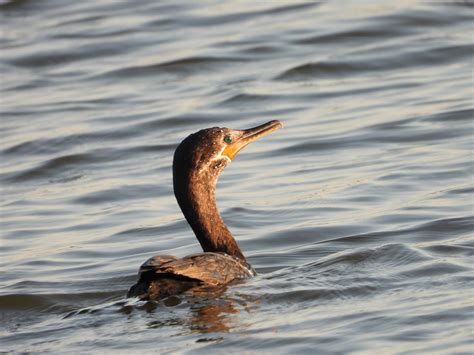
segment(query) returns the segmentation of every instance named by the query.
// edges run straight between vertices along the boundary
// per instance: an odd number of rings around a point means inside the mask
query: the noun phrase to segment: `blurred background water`
[[[429,2],[417,1],[198,1],[119,1],[5,0],[0,3],[1,137],[0,351],[156,351],[162,353],[310,353],[407,353],[471,353],[473,349],[473,119],[473,7],[470,1]],[[246,148],[219,179],[217,198],[223,216],[259,276],[228,288],[222,294],[185,296],[153,304],[124,299],[125,291],[134,283],[139,265],[154,254],[186,255],[201,250],[173,199],[171,168],[173,149],[187,135],[207,126],[246,128],[274,119],[282,120],[286,127]]]

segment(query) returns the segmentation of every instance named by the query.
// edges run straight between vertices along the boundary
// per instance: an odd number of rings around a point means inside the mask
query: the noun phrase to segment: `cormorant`
[[[155,256],[146,261],[139,269],[139,281],[128,290],[127,297],[136,297],[155,300],[178,294],[197,286],[218,286],[227,284],[235,280],[251,277],[256,274],[252,267],[248,264],[242,252],[218,211],[215,199],[215,188],[219,175],[224,169],[247,144],[269,133],[282,127],[282,122],[274,120],[259,126],[244,130],[237,130],[215,127],[201,130],[190,135],[181,142],[174,153],[173,168],[173,184],[175,197],[185,217],[200,243],[204,252],[180,258],[167,255]]]

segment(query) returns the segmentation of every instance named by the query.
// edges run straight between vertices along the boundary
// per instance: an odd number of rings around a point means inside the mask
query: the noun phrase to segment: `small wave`
[[[81,134],[75,134],[51,138],[37,139],[32,140],[19,143],[6,148],[2,152],[3,155],[30,155],[60,153],[67,151],[79,145],[90,144],[99,141],[119,141],[127,138],[131,138],[141,134],[128,125],[127,129],[106,130]]]
[[[326,34],[322,34],[295,40],[292,42],[296,44],[314,45],[335,44],[339,46],[346,42],[352,45],[357,41],[364,42],[372,40],[379,40],[402,36],[408,34],[408,30],[403,28],[382,28],[378,26],[376,27],[354,29],[347,31]]]
[[[371,61],[354,59],[349,58],[357,58],[358,52],[345,55],[348,59],[344,61],[325,61],[302,64],[291,68],[276,76],[275,80],[289,81],[296,80],[313,80],[316,78],[335,78],[385,71],[392,71],[404,68],[432,65],[435,66],[459,61],[462,58],[468,58],[472,56],[474,45],[460,45],[440,47],[433,48],[421,51],[403,52],[397,56],[386,57],[379,55]],[[381,51],[378,47],[371,51]]]
[[[342,134],[331,137],[325,137],[314,140],[308,140],[281,148],[277,152],[280,154],[295,154],[308,153],[312,154],[323,151],[344,149],[351,148],[361,148],[370,146],[379,147],[384,144],[389,144],[414,143],[439,142],[455,138],[468,137],[471,133],[463,127],[458,127],[454,126],[441,130],[435,127],[413,127],[414,119],[404,119],[397,121],[371,126],[356,132],[346,132]],[[373,130],[379,130],[378,134],[374,134]]]
[[[375,242],[382,239],[386,241],[402,241],[406,239],[409,241],[421,242],[441,240],[451,238],[455,235],[460,235],[471,232],[474,227],[474,218],[470,216],[464,216],[466,217],[449,218],[441,219],[425,223],[409,228],[401,229],[393,231],[374,232],[343,237],[329,240],[324,242],[337,243],[366,244]]]
[[[80,172],[85,166],[102,162],[111,162],[118,159],[131,159],[138,154],[139,155],[162,152],[171,152],[174,148],[176,144],[157,144],[153,145],[144,145],[121,148],[107,148],[91,150],[85,153],[80,153],[61,156],[49,159],[32,168],[29,168],[22,171],[17,171],[0,174],[0,178],[5,181],[11,183],[15,183],[47,178],[52,179],[56,182],[61,182],[70,181],[84,175]],[[78,144],[82,144],[92,138],[90,136],[98,137],[101,134],[91,134],[72,137],[25,142],[6,149],[1,153],[4,155],[12,155],[16,156],[26,154],[36,154],[40,155],[61,152]],[[106,138],[112,140],[120,140],[120,134],[111,136],[107,134]],[[85,203],[89,197],[85,197],[86,199],[75,201],[81,203]],[[127,135],[133,134],[123,132]]]
[[[278,47],[274,45],[262,45],[258,46],[253,46],[240,50],[239,52],[244,54],[261,55],[266,55],[280,53],[284,52],[284,48]]]
[[[439,255],[445,257],[470,257],[474,256],[474,245],[466,242],[466,244],[460,244],[448,245],[440,244],[430,245],[422,248],[427,252],[431,254]]]
[[[458,110],[446,111],[426,116],[422,116],[420,119],[421,121],[434,122],[432,123],[441,122],[448,123],[452,122],[461,121],[471,121],[474,116],[474,109],[466,109],[462,110]]]
[[[328,302],[342,302],[347,299],[360,298],[372,298],[383,293],[395,292],[401,288],[416,288],[418,284],[427,284],[423,279],[428,279],[432,282],[442,282],[448,278],[463,282],[470,271],[470,267],[460,265],[454,262],[441,261],[436,257],[431,256],[420,249],[400,244],[388,244],[373,248],[361,248],[337,252],[324,257],[317,261],[298,266],[289,267],[261,276],[264,280],[260,281],[264,298],[269,302],[296,304],[301,302],[321,304]],[[272,290],[272,293],[265,293],[263,288]]]
[[[226,13],[217,15],[203,16],[204,15],[196,16],[190,16],[183,19],[183,23],[189,26],[207,26],[205,27],[220,25],[230,25],[236,22],[240,22],[245,23],[245,21],[249,21],[255,18],[282,14],[307,10],[319,6],[320,2],[308,2],[300,4],[295,4],[279,6],[277,1],[276,3],[268,2],[269,7],[267,8],[255,10]]]
[[[16,294],[0,295],[0,311],[4,312],[21,311],[39,312],[44,311],[50,312],[54,311],[61,312],[70,307],[77,308],[77,304],[81,304],[90,302],[94,300],[101,300],[113,297],[117,297],[119,293],[116,291],[109,291],[107,292],[92,292],[76,293],[54,294]]]
[[[62,53],[60,52],[50,52],[30,54],[28,56],[16,58],[10,61],[10,64],[20,67],[29,68],[40,68],[44,67],[62,65],[79,61],[91,59],[95,59],[100,57],[117,55],[125,49],[116,46],[109,49],[102,44],[99,46],[89,46],[78,48],[76,52],[72,53],[70,51]]]
[[[447,192],[450,194],[465,194],[470,195],[474,194],[474,187],[467,187],[465,188],[456,188],[449,191]]]
[[[135,239],[152,237],[156,238],[160,236],[164,236],[171,235],[177,231],[187,228],[187,223],[184,219],[180,219],[176,221],[161,225],[157,227],[143,227],[127,229],[99,239],[99,238],[91,243],[97,244],[108,243],[117,243],[118,241],[127,242]],[[162,237],[160,238],[164,249],[166,245],[166,241],[165,238]],[[142,248],[149,254],[150,251],[146,246]],[[131,251],[127,254],[131,256],[133,255],[133,250],[129,250]]]
[[[114,70],[100,75],[99,77],[126,78],[145,76],[164,74],[192,74],[205,72],[216,69],[217,67],[228,64],[246,61],[246,59],[233,57],[226,58],[220,57],[188,57],[190,58],[179,59],[155,64],[135,66],[131,66]]]
[[[274,79],[277,80],[312,80],[316,77],[324,78],[333,77],[345,77],[370,70],[372,69],[370,63],[364,62],[358,63],[354,62],[350,63],[346,62],[319,62],[317,63],[307,63],[288,69]]]
[[[374,264],[378,264],[383,265],[383,269],[391,269],[395,270],[396,268],[405,265],[414,264],[431,259],[428,256],[416,249],[403,244],[388,244],[371,249],[363,248],[336,253],[313,263],[309,264],[303,267],[317,267],[319,272],[328,269],[332,270],[335,268],[342,270],[346,269],[348,265],[352,267],[356,265],[359,269],[372,268]],[[374,268],[374,272],[377,273],[381,271]]]
[[[75,167],[87,164],[98,162],[105,159],[94,154],[82,153],[84,154],[75,154],[62,156],[51,159],[33,168],[24,171],[4,174],[0,175],[3,181],[11,183],[18,183],[43,178],[53,178],[51,177],[61,178],[58,174],[61,174],[62,178],[75,169]]]
[[[128,29],[129,30],[114,30],[103,32],[99,32],[77,33],[59,33],[51,36],[52,38],[59,39],[64,39],[68,40],[75,39],[84,39],[105,38],[110,37],[114,39],[114,40],[118,37],[126,35],[132,34],[136,31]],[[109,55],[114,53],[108,53]]]
[[[241,94],[237,94],[227,99],[222,102],[221,103],[225,105],[237,105],[247,104],[255,102],[261,103],[264,102],[278,99],[278,96],[274,95],[259,95]]]
[[[210,124],[215,124],[215,122],[219,121],[219,118],[216,114],[212,113],[207,114],[203,113],[196,113],[194,114],[189,114],[164,118],[155,119],[145,122],[137,124],[136,127],[139,131],[144,132],[154,129],[173,128],[186,127],[187,129],[194,124],[198,123],[199,125]],[[220,121],[222,121],[221,117]]]
[[[330,139],[327,138],[316,141],[308,142],[308,141],[292,145],[279,149],[278,150],[278,154],[294,154],[309,153],[314,154],[314,152],[318,152],[330,150],[345,149],[353,147],[362,147],[364,142],[353,137],[342,137],[338,138],[334,138]]]
[[[146,184],[141,184],[139,185],[135,185],[119,186],[115,188],[105,189],[85,194],[75,199],[73,202],[79,204],[93,205],[121,201],[128,201],[140,199],[155,198],[161,195],[167,195],[172,192],[162,189],[158,189],[156,185]]]
[[[456,274],[464,272],[469,272],[470,268],[452,263],[433,261],[427,264],[417,265],[410,265],[409,270],[399,270],[396,275],[400,277],[419,280],[422,278],[431,278],[433,281],[436,277],[443,276],[447,276],[452,274]]]

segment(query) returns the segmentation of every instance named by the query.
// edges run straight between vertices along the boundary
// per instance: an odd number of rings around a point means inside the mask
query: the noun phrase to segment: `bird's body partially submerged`
[[[160,299],[171,295],[178,294],[197,286],[213,286],[224,285],[236,280],[254,276],[255,272],[247,262],[237,243],[220,215],[215,202],[215,188],[218,176],[244,146],[262,136],[283,126],[279,121],[273,121],[248,130],[232,130],[225,128],[211,128],[202,130],[187,137],[176,149],[173,164],[173,181],[175,195],[183,213],[200,243],[204,252],[179,259],[172,256],[156,256],[151,258],[141,266],[137,283],[130,288],[127,296],[145,299]]]
[[[204,285],[215,286],[224,285],[236,280],[242,279],[254,276],[255,272],[251,266],[239,259],[222,253],[217,253],[209,252],[190,255],[179,259],[172,256],[156,256],[151,258],[142,265],[139,271],[139,282],[129,290],[128,297],[135,296],[148,299],[160,299],[172,295],[178,294],[194,287]]]

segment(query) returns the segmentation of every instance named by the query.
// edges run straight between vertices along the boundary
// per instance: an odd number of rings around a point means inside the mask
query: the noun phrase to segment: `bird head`
[[[190,135],[182,141],[175,151],[173,166],[174,175],[180,174],[198,176],[203,174],[210,175],[217,177],[220,173],[236,156],[245,146],[263,136],[282,127],[282,122],[275,120],[249,129],[238,130],[216,127],[204,129]]]

